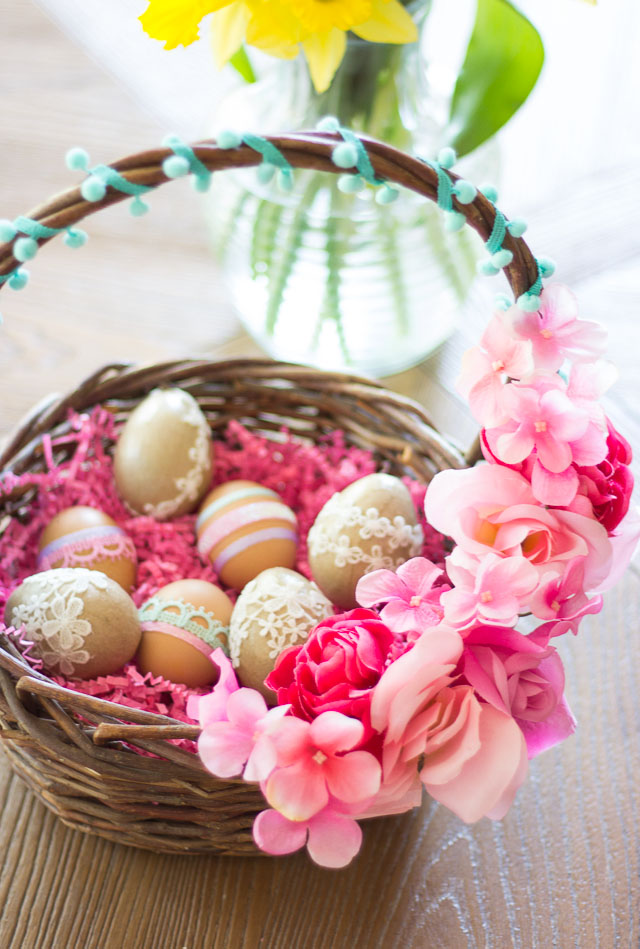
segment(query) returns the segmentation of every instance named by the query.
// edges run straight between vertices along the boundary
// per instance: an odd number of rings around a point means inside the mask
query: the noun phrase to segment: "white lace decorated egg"
[[[139,644],[141,632],[137,609],[131,599],[118,583],[99,571],[78,567],[47,570],[27,578],[11,595],[5,608],[5,623],[17,628],[24,624],[27,638],[35,643],[32,654],[40,658],[47,670],[69,677],[87,679],[116,672],[133,657]]]
[[[178,388],[153,390],[133,411],[122,429],[114,454],[114,473],[117,490],[127,505],[134,513],[151,515],[160,521],[194,510],[209,486],[212,470],[212,444],[210,428],[195,399],[188,393]]]
[[[308,558],[313,577],[319,587],[333,603],[345,610],[356,607],[355,590],[358,580],[365,574],[380,568],[393,570],[407,560],[420,554],[423,542],[423,532],[408,490],[401,480],[388,474],[376,473],[361,478],[330,498],[319,513],[308,535]]]
[[[282,567],[274,567],[263,571],[245,586],[236,603],[230,621],[229,646],[231,659],[242,685],[258,690],[269,700],[275,700],[275,694],[264,685],[264,680],[274,667],[277,657],[285,648],[305,642],[314,626],[333,613],[332,605],[314,583],[292,570]]]

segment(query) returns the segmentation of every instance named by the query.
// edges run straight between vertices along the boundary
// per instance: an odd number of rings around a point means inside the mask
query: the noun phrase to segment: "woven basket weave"
[[[170,738],[196,739],[200,729],[157,714],[130,709],[60,687],[27,664],[12,641],[0,634],[0,733],[11,765],[43,802],[69,826],[122,843],[158,852],[213,852],[226,855],[258,854],[251,835],[252,820],[265,804],[260,792],[239,780],[221,781],[208,774],[196,756],[169,743]],[[316,441],[333,429],[343,429],[348,443],[368,449],[392,472],[428,482],[440,469],[464,467],[473,460],[438,434],[423,407],[366,379],[261,359],[221,361],[185,360],[138,368],[123,364],[107,366],[91,376],[66,396],[41,403],[19,425],[0,456],[0,468],[19,474],[44,470],[42,435],[65,433],[69,410],[86,411],[98,404],[107,405],[121,422],[152,388],[178,385],[195,396],[214,433],[223,431],[232,418],[266,436],[286,425],[292,433]],[[379,142],[363,139],[376,175],[436,200],[438,176],[433,168]],[[27,216],[51,228],[64,228],[103,208],[127,197],[109,188],[103,200],[89,204],[76,187],[50,200]],[[339,136],[315,131],[270,139],[293,166],[336,172],[330,156]],[[155,187],[168,181],[161,164],[172,152],[166,148],[131,156],[111,165],[129,181]],[[506,272],[516,297],[537,281],[538,267],[525,242],[507,234],[503,245],[515,255]],[[246,146],[224,151],[209,141],[192,146],[198,159],[212,171],[259,164],[261,156]],[[454,205],[487,242],[497,211],[480,193],[471,205]],[[0,531],[5,530],[10,518],[28,518],[32,492],[21,492],[0,502]],[[0,245],[0,277],[16,267],[10,244]],[[60,447],[55,461],[62,461],[73,448]],[[136,747],[154,756],[137,754]]]

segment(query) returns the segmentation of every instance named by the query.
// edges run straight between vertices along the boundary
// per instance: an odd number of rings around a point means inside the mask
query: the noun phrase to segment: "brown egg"
[[[148,672],[194,688],[212,684],[218,679],[218,666],[210,659],[214,648],[221,647],[226,653],[228,640],[228,626],[233,607],[231,600],[222,590],[209,582],[197,579],[185,579],[168,584],[143,604],[139,611],[142,633],[137,663],[143,674]]]
[[[277,493],[254,482],[236,479],[221,485],[208,494],[202,504],[196,525],[198,548],[203,558],[209,559],[223,583],[238,590],[264,570],[276,566],[291,568],[295,564],[297,545],[297,520],[292,510],[286,506]]]
[[[114,475],[117,488],[122,498],[132,511],[164,520],[194,510],[210,483],[212,467],[212,445],[210,428],[197,402],[189,393],[177,388],[153,390],[133,411],[122,429],[114,454]]]
[[[231,617],[229,640],[230,656],[242,685],[260,691],[267,700],[275,704],[276,694],[265,686],[264,680],[273,669],[278,655],[289,646],[302,644],[306,641],[311,630],[323,619],[333,614],[332,605],[316,586],[299,573],[282,567],[276,567],[265,570],[245,586],[236,603]]]
[[[26,579],[10,596],[5,611],[5,622],[16,627],[25,624],[28,638],[34,641],[34,654],[40,657],[46,669],[70,677],[87,679],[116,672],[133,657],[140,640],[140,625],[135,604],[119,584],[99,571],[82,568],[59,568],[38,573]]]
[[[59,512],[49,523],[40,537],[37,565],[39,571],[67,567],[85,567],[92,570],[99,570],[117,582],[126,592],[130,592],[135,583],[137,562],[136,552],[132,540],[109,516],[94,508],[83,506],[74,506]]]
[[[399,479],[388,474],[376,473],[361,478],[330,498],[319,513],[308,535],[309,565],[314,579],[322,591],[335,604],[345,610],[356,607],[355,591],[358,580],[366,573],[381,568],[393,570],[407,560],[421,554],[423,535],[409,491]]]

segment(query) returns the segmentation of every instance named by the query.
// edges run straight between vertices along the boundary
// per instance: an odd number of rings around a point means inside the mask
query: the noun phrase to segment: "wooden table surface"
[[[316,868],[304,855],[270,859],[165,856],[136,851],[67,829],[39,803],[0,759],[0,945],[5,949],[48,947],[152,949],[270,947],[281,949],[341,949],[345,947],[630,947],[639,941],[640,804],[639,577],[636,565],[606,600],[602,614],[585,619],[578,638],[560,644],[567,671],[567,694],[580,726],[575,737],[532,762],[529,779],[503,822],[464,825],[443,808],[426,803],[418,813],[368,823],[362,852],[350,867],[336,873]],[[102,363],[112,360],[150,361],[190,353],[221,355],[247,351],[207,250],[207,234],[196,196],[181,182],[153,197],[153,214],[135,223],[120,207],[92,219],[88,247],[75,252],[54,241],[32,265],[33,281],[21,294],[3,292],[0,306],[6,320],[0,331],[0,435],[5,435],[31,405],[52,391],[65,391]],[[62,162],[69,145],[84,145],[97,163],[160,141],[163,131],[31,3],[0,0],[0,97],[2,121],[0,160],[0,217],[14,218],[75,179]],[[620,380],[607,402],[608,411],[640,451],[639,313],[640,309],[640,173],[634,156],[619,155],[613,179],[582,181],[534,217],[532,231],[548,253],[562,261],[562,278],[579,292],[585,314],[605,320],[611,331],[611,356],[620,367]],[[443,427],[469,442],[474,426],[450,387],[465,336],[459,333],[435,358],[389,384],[425,401]],[[487,315],[471,313],[470,334]]]

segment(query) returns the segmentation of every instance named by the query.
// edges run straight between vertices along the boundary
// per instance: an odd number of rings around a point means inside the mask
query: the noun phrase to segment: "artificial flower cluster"
[[[269,806],[254,822],[254,839],[269,854],[289,853],[306,845],[312,858],[323,866],[342,867],[357,853],[362,838],[357,819],[403,812],[420,804],[423,788],[466,822],[504,816],[527,773],[528,759],[569,736],[576,725],[564,696],[564,671],[552,639],[568,631],[576,633],[582,616],[601,610],[601,592],[613,585],[629,561],[640,535],[640,517],[629,505],[632,486],[630,447],[603,413],[598,401],[612,373],[599,359],[605,338],[599,325],[578,319],[574,297],[563,287],[543,290],[541,310],[533,315],[515,308],[495,314],[478,347],[465,354],[461,386],[481,427],[486,462],[465,470],[439,472],[426,491],[425,508],[428,522],[456,544],[442,567],[422,557],[411,559],[396,570],[375,570],[360,579],[355,596],[361,607],[320,621],[304,643],[284,650],[266,681],[279,703],[270,710],[259,692],[241,687],[221,650],[214,655],[222,673],[212,695],[191,699],[188,713],[201,722],[199,752],[206,767],[222,779],[237,776],[258,783]],[[524,614],[530,618],[528,634],[514,628]]]

